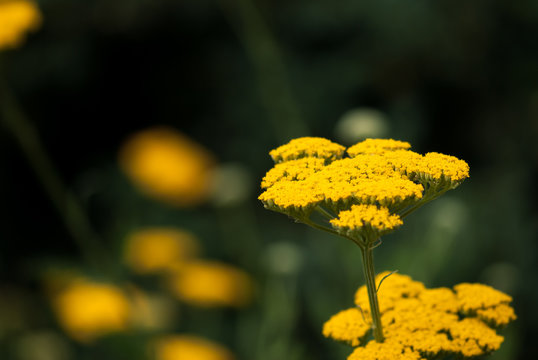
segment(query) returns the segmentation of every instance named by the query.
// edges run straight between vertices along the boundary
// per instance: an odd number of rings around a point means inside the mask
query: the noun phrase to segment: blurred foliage
[[[472,177],[456,191],[412,215],[398,232],[385,238],[375,253],[377,271],[397,269],[432,287],[480,280],[512,295],[518,320],[504,331],[505,342],[492,359],[537,358],[538,289],[536,178],[538,161],[538,45],[538,3],[534,1],[371,1],[137,0],[41,0],[42,28],[27,38],[23,47],[0,53],[2,71],[36,129],[61,178],[80,200],[114,264],[107,276],[86,263],[15,139],[0,125],[0,359],[140,359],[146,354],[145,345],[156,332],[187,332],[215,340],[233,351],[238,359],[345,359],[351,350],[321,337],[321,325],[335,312],[351,305],[352,294],[363,281],[358,250],[343,240],[313,230],[265,210],[257,199],[259,180],[272,165],[268,151],[296,136],[313,135],[341,140],[340,117],[348,122],[350,111],[359,111],[359,139],[370,131],[382,131],[384,136],[411,142],[416,152],[440,151],[468,161]],[[228,262],[245,270],[256,280],[255,301],[244,309],[199,309],[168,298],[157,278],[134,275],[121,263],[124,238],[136,228],[173,226],[189,231],[201,240],[205,258]],[[174,322],[158,330],[134,331],[107,336],[89,346],[73,342],[61,331],[42,286],[42,275],[47,268],[75,269],[90,276],[117,282],[130,281],[161,299]],[[178,208],[155,201],[138,192],[118,166],[118,151],[129,135],[157,124],[177,129],[215,154],[221,179],[206,203],[190,208]]]

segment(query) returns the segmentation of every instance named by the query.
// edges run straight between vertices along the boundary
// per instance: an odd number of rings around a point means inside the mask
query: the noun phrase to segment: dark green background
[[[1,54],[4,73],[30,119],[34,122],[62,178],[81,199],[96,229],[103,235],[112,254],[117,251],[123,235],[133,228],[148,225],[180,225],[201,237],[208,257],[225,260],[243,267],[255,276],[259,288],[257,302],[245,311],[190,311],[188,319],[176,330],[198,332],[225,343],[243,359],[344,359],[349,350],[321,337],[321,325],[331,315],[352,304],[353,291],[362,283],[359,251],[343,240],[316,232],[275,213],[267,212],[256,199],[260,177],[272,166],[268,151],[294,137],[309,135],[335,139],[335,124],[344,113],[355,108],[375,108],[386,115],[392,138],[409,141],[417,152],[437,151],[464,159],[471,165],[471,177],[461,187],[415,213],[397,233],[388,236],[376,253],[377,270],[396,269],[432,286],[451,286],[459,282],[483,281],[512,294],[518,319],[502,333],[508,338],[495,359],[530,359],[538,357],[536,342],[538,315],[537,259],[538,61],[538,2],[531,0],[512,1],[386,0],[370,1],[242,0],[40,0],[44,18],[43,28],[28,38],[24,47]],[[43,263],[77,263],[81,258],[63,223],[9,132],[0,127],[0,295],[16,293],[31,303],[22,326],[1,333],[2,356],[15,356],[12,344],[31,331],[57,327],[46,307],[37,280]],[[134,131],[161,124],[173,126],[209,148],[221,163],[238,162],[247,168],[253,182],[249,201],[221,209],[208,205],[181,211],[154,202],[136,193],[117,168],[116,153],[123,140]],[[293,245],[303,259],[299,271],[284,275],[271,272],[264,260],[273,243]],[[78,358],[121,358],[142,342],[133,337],[109,339],[89,349],[73,345]]]

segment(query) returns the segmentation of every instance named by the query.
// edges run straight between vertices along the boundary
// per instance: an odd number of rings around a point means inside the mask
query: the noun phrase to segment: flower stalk
[[[57,171],[43,144],[36,128],[23,112],[16,98],[9,87],[2,71],[2,67],[0,62],[0,126],[4,126],[17,142],[27,159],[29,164],[35,172],[38,179],[63,220],[67,230],[78,247],[89,265],[104,272],[112,272],[114,265],[101,241],[100,237],[93,228],[86,213],[75,194],[64,184]]]
[[[382,326],[376,286],[375,279],[375,274],[373,258],[373,247],[369,246],[361,247],[363,268],[368,295],[372,320],[372,329],[375,340],[380,343],[384,342],[384,338]]]

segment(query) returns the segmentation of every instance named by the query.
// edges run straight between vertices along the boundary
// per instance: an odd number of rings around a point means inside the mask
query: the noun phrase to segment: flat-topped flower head
[[[366,341],[371,331],[370,324],[368,296],[365,285],[358,289],[355,300],[357,307],[341,311],[326,322],[323,328],[323,335],[338,341],[347,343],[356,348],[347,360],[370,359],[381,359],[434,358],[438,356],[452,356],[468,358],[485,355],[499,349],[504,338],[496,333],[494,326],[501,322],[505,325],[516,318],[508,303],[511,299],[508,295],[481,284],[460,284],[451,289],[447,288],[427,289],[422,283],[412,280],[409,276],[394,274],[387,277],[389,273],[383,272],[376,277],[376,285],[379,290],[381,319],[384,331],[385,341],[381,343],[374,340]],[[488,317],[480,315],[479,311],[487,312]],[[472,312],[470,308],[479,310]]]
[[[19,45],[23,42],[26,32],[34,30],[41,25],[41,15],[34,1],[26,0],[0,0],[0,50],[17,47]]]
[[[351,309],[344,310],[334,315],[324,324],[322,332],[325,337],[334,339],[352,346],[357,346],[363,344],[371,329],[371,322],[369,313],[359,308],[349,308]]]
[[[288,180],[291,181],[301,181],[306,179],[311,175],[323,169],[325,165],[325,159],[312,157],[305,157],[276,164],[273,168],[268,171],[266,175],[262,180],[261,187],[265,189],[280,181]]]
[[[258,197],[268,209],[286,214],[303,222],[308,222],[314,210],[338,216],[340,212],[350,210],[353,205],[375,205],[387,208],[391,215],[407,215],[407,211],[418,207],[456,187],[468,176],[469,168],[465,162],[454,157],[436,153],[429,153],[424,156],[409,150],[410,143],[391,139],[369,139],[354,145],[347,150],[349,157],[343,157],[343,147],[323,138],[304,137],[296,139],[270,152],[276,163],[274,167],[268,171],[261,184],[265,191]],[[364,235],[356,232],[356,236]]]
[[[339,213],[339,217],[330,221],[334,228],[340,233],[350,236],[354,236],[354,234],[366,232],[372,232],[379,236],[387,233],[404,224],[398,215],[391,215],[388,209],[384,207],[379,207],[375,205],[353,205],[350,210],[342,211]]]
[[[512,301],[512,297],[487,285],[475,283],[462,283],[455,286],[456,293],[461,307],[463,311],[468,312],[476,311],[476,310],[488,308],[502,304],[507,304]]]
[[[396,341],[385,341],[384,343],[370,342],[364,347],[358,347],[348,358],[348,360],[424,360],[419,353],[409,348],[404,347],[402,344]]]
[[[390,139],[373,139],[369,138],[352,146],[347,149],[348,156],[354,157],[360,154],[377,154],[384,153],[389,151],[402,150],[407,150],[411,148],[411,145],[407,142]]]
[[[412,179],[424,185],[426,192],[426,196],[431,196],[455,188],[461,184],[465,179],[469,177],[469,165],[464,161],[453,156],[432,152],[427,154],[414,163],[407,164],[404,168],[407,175]]]
[[[307,183],[304,181],[279,181],[269,188],[258,197],[263,203],[266,208],[275,211],[283,213],[298,219],[302,219],[309,216],[315,207],[324,200],[324,197],[315,186],[315,184]]]
[[[516,318],[514,311],[508,304],[512,301],[512,297],[487,285],[481,284],[462,283],[454,287],[457,296],[458,304],[462,312],[472,315],[476,315],[481,319],[490,325],[496,327],[503,327]]]
[[[341,158],[345,151],[345,147],[324,138],[318,137],[301,137],[290,141],[290,142],[275,149],[269,152],[275,163],[278,163],[305,157],[315,157],[325,159],[329,162],[336,159]]]

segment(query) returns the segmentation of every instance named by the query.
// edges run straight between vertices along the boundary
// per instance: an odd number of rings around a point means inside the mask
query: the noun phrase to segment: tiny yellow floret
[[[132,233],[126,239],[124,258],[127,265],[136,272],[142,274],[146,274],[170,270],[181,266],[187,261],[192,259],[200,253],[200,247],[198,242],[194,235],[184,230],[173,228],[145,228]]]
[[[196,260],[189,263],[182,267],[177,273],[172,275],[169,280],[169,285],[171,290],[178,298],[184,302],[195,306],[204,307],[214,307],[219,306],[240,307],[248,305],[251,301],[253,296],[253,283],[251,277],[245,272],[233,266],[213,261]]]
[[[171,335],[165,336],[155,341],[154,346],[155,360],[233,360],[234,358],[233,354],[223,346],[212,341],[193,335]]]
[[[23,42],[26,32],[37,29],[41,24],[42,21],[41,14],[35,2],[30,0],[0,0],[0,50],[17,47]]]

